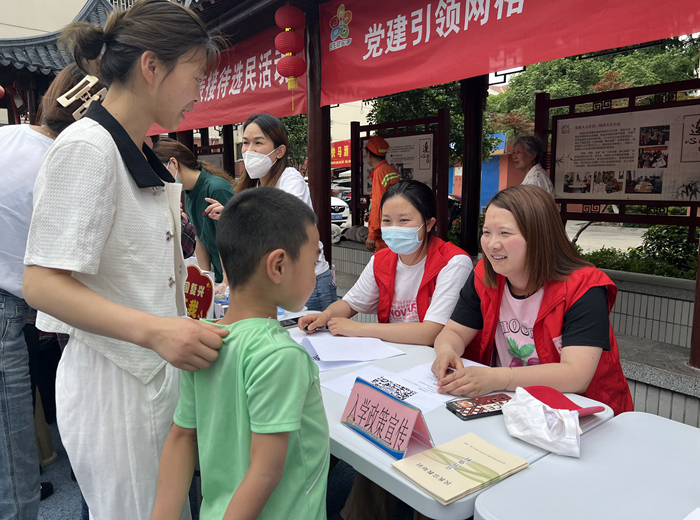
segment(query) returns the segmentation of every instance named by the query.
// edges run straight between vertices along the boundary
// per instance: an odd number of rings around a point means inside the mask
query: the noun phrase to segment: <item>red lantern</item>
[[[298,88],[297,77],[302,76],[306,71],[306,62],[297,56],[289,55],[290,56],[285,56],[280,59],[277,64],[277,69],[280,75],[289,78],[288,85],[289,83],[289,89],[293,89]]]
[[[4,97],[5,93],[4,87],[0,86],[0,99],[2,99]]]
[[[299,29],[305,25],[305,13],[298,8],[290,5],[285,5],[278,9],[275,14],[275,23],[282,29]]]
[[[275,39],[275,46],[278,51],[284,54],[296,54],[302,52],[304,48],[304,42],[303,38],[300,34],[293,31],[285,31],[277,35]]]
[[[277,35],[275,39],[275,46],[278,51],[285,55],[277,63],[277,72],[283,77],[288,78],[287,84],[290,91],[298,88],[298,77],[306,73],[306,65],[304,60],[294,55],[304,50],[304,41],[302,35],[294,32],[294,29],[300,29],[304,27],[305,21],[305,13],[298,8],[290,5],[286,5],[279,8],[275,14],[275,22],[284,32]],[[294,106],[294,101],[292,95],[292,109]]]

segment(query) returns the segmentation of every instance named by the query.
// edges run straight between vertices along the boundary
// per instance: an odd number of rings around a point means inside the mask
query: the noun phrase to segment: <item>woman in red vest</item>
[[[434,194],[428,186],[418,181],[402,181],[391,186],[381,200],[382,218],[382,236],[388,246],[374,255],[357,282],[342,300],[335,302],[322,313],[305,316],[299,319],[300,329],[310,332],[327,324],[333,335],[373,337],[392,342],[431,345],[451,316],[461,288],[472,269],[471,259],[463,250],[434,236],[437,211]],[[358,313],[377,314],[379,323],[361,323],[349,319]]]
[[[514,390],[517,386],[546,385],[563,392],[578,393],[611,406],[615,414],[633,410],[631,395],[620,365],[617,344],[608,317],[617,296],[617,288],[607,276],[581,257],[568,239],[555,201],[545,190],[534,186],[520,185],[498,192],[487,208],[481,241],[483,256],[465,284],[451,319],[435,341],[436,359],[432,369],[439,379],[440,392],[456,395],[475,396],[499,390]],[[489,367],[463,367],[461,355]]]

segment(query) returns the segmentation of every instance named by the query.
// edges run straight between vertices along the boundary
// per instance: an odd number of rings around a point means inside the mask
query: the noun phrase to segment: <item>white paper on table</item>
[[[297,342],[304,347],[312,359],[317,365],[320,372],[334,370],[354,366],[366,364],[366,361],[321,361],[316,351],[309,341],[309,338],[303,337],[301,338],[294,338]]]
[[[700,520],[700,507],[698,508],[697,508],[693,511],[686,517],[685,516],[684,520]]]
[[[458,396],[454,396],[447,394],[438,394],[438,378],[432,372],[432,362],[422,365],[420,365],[396,374],[407,382],[419,388],[426,393],[431,395],[445,402],[456,398]],[[486,365],[484,365],[462,358],[461,361],[465,367],[473,366],[482,367]]]
[[[352,389],[357,377],[359,377],[369,382],[380,377],[390,377],[395,375],[395,373],[370,365],[334,379],[322,382],[321,386],[327,389],[347,397],[351,395]]]
[[[403,401],[418,408],[425,414],[441,406],[445,403],[455,398],[456,396],[437,394],[437,380],[430,371],[432,363],[428,363],[401,373],[395,373],[371,365],[332,380],[321,383],[324,388],[349,397],[357,377],[362,378]],[[434,381],[429,380],[432,375]],[[408,378],[404,376],[408,374]]]
[[[448,394],[442,394],[438,393],[438,378],[431,372],[432,362],[420,365],[396,374],[397,378],[400,378],[412,387],[419,388],[422,392],[443,403],[448,402],[456,397]]]
[[[334,336],[329,333],[313,333],[308,339],[322,361],[371,361],[404,355],[404,352],[394,347],[389,346],[379,339],[373,338],[364,338],[344,337]]]

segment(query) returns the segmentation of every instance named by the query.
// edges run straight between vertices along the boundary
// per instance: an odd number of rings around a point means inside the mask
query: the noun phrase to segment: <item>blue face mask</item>
[[[418,232],[424,226],[416,227],[387,226],[381,228],[382,238],[394,253],[402,255],[409,255],[415,253],[423,243],[418,237]]]

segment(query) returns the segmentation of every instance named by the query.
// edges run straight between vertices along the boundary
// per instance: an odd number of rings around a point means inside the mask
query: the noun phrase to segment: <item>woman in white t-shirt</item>
[[[194,371],[208,367],[217,357],[225,332],[214,325],[177,317],[185,314],[184,283],[186,272],[180,244],[180,186],[143,140],[154,123],[174,131],[200,98],[199,83],[221,46],[193,11],[168,0],[139,0],[128,10],[111,12],[104,28],[86,23],[73,24],[64,29],[63,40],[83,71],[99,69],[100,79],[110,87],[102,103],[93,101],[83,118],[62,132],[45,156],[34,188],[34,210],[26,249],[23,293],[28,303],[39,310],[37,328],[71,335],[59,364],[56,383],[57,420],[63,443],[93,518],[150,520],[156,496],[160,455],[178,400],[179,369]],[[181,516],[189,519],[189,508]]]
[[[343,299],[333,304],[321,314],[310,314],[299,319],[299,327],[309,333],[326,324],[333,335],[375,337],[383,340],[401,343],[431,345],[450,317],[459,294],[459,288],[463,285],[472,269],[471,259],[463,250],[434,236],[437,208],[434,194],[429,187],[419,181],[402,181],[390,187],[382,199],[382,236],[389,247],[374,255],[355,284]],[[377,314],[379,323],[362,323],[351,320],[358,313]]]
[[[288,135],[284,124],[277,118],[268,114],[252,115],[245,123],[242,148],[245,169],[236,186],[236,193],[258,186],[275,187],[297,197],[313,209],[309,188],[299,171],[289,165],[288,153],[289,147]],[[337,299],[337,288],[329,265],[324,256],[323,244],[319,242],[320,254],[315,266],[316,278],[316,286],[306,306],[309,310],[323,311]],[[221,211],[221,206],[216,200],[206,199],[213,204],[205,211],[213,218],[217,218],[216,213]]]

